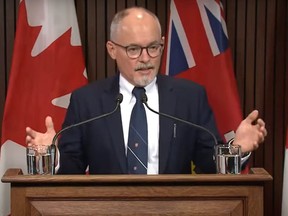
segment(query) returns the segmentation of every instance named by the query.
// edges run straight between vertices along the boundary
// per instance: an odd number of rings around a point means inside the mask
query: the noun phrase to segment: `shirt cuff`
[[[241,166],[250,158],[251,154],[251,152],[245,152],[247,153],[243,153],[241,156]],[[232,139],[228,141],[228,144],[229,146],[233,144],[234,140],[234,138],[232,138]]]

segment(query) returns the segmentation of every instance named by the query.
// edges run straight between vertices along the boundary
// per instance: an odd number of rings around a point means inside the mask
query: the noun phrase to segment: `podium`
[[[272,177],[262,168],[252,168],[250,174],[242,175],[205,174],[191,175],[52,175],[23,175],[21,169],[9,169],[2,178],[2,182],[7,183],[11,183],[11,216],[26,215],[127,215],[131,216],[138,215],[203,215],[207,216],[224,215],[241,215],[258,216],[263,215],[264,186],[266,181],[271,181]]]

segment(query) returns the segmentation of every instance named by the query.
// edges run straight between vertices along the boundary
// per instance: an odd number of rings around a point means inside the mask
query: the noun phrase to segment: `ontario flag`
[[[166,51],[164,55],[162,72],[168,75],[190,79],[202,85],[206,88],[208,99],[215,116],[218,128],[223,138],[225,134],[236,129],[242,119],[242,115],[236,83],[233,70],[231,53],[228,43],[228,38],[222,5],[220,0],[171,0],[169,24],[168,27],[168,34],[166,40]]]
[[[53,118],[56,131],[60,130],[61,126],[70,98],[70,93],[75,89],[87,83],[87,79],[76,14],[74,0],[21,0],[19,6],[19,10],[11,69],[2,125],[0,175],[1,177],[8,168],[21,168],[24,173],[26,172],[25,129],[28,126],[42,132],[46,132],[45,123],[45,118],[48,114]],[[9,184],[0,183],[1,202],[0,203],[0,215],[7,215],[10,211],[10,197]]]
[[[286,129],[286,140],[284,162],[284,166],[283,183],[282,200],[282,216],[288,216],[288,126]]]

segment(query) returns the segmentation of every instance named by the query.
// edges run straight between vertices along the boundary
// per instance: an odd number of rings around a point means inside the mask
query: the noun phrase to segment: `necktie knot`
[[[134,87],[133,92],[132,90],[132,94],[136,97],[137,102],[140,101],[141,103],[143,96],[144,92],[145,94],[145,89],[142,87]]]

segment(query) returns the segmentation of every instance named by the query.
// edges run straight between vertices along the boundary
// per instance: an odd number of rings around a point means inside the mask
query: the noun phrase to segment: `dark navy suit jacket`
[[[125,153],[125,149],[120,110],[116,110],[118,111],[112,115],[68,130],[62,134],[58,145],[60,153],[60,168],[58,173],[63,174],[79,174],[84,173],[88,165],[90,174],[127,174],[127,161]],[[159,174],[182,174],[191,173],[191,160],[196,166],[196,171],[204,173],[215,173],[215,163],[213,159],[215,141],[213,139],[211,135],[204,131],[188,125],[164,117],[160,117],[159,133]],[[193,82],[183,79],[179,79],[163,75],[158,75],[157,80],[159,95],[159,111],[185,120],[202,126],[210,130],[220,140],[218,134],[213,114],[209,106],[206,94],[204,88]],[[73,92],[67,112],[63,127],[80,122],[84,120],[110,112],[115,108],[116,103],[115,99],[119,92],[119,74],[113,77],[92,83]],[[176,137],[175,134],[175,123],[176,125]]]

